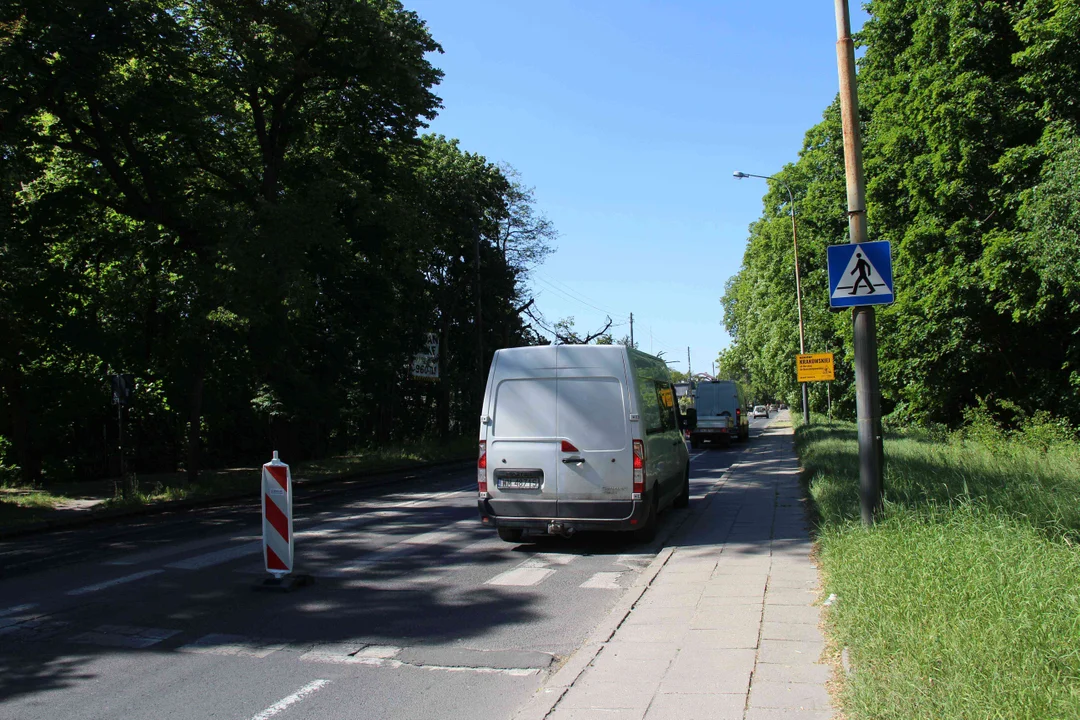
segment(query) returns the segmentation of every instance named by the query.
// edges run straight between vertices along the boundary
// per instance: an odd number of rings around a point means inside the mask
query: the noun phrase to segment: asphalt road
[[[508,718],[579,645],[659,551],[666,537],[694,512],[694,504],[742,453],[739,444],[731,449],[692,451],[691,509],[664,513],[658,539],[645,547],[621,536],[585,535],[512,545],[477,522],[474,469],[432,470],[387,487],[342,487],[298,497],[295,519],[297,571],[313,574],[316,584],[288,593],[253,592],[263,578],[258,507],[249,505],[155,517],[0,542],[0,720],[217,718],[243,720],[322,718],[403,719]],[[752,439],[768,420],[752,420]]]

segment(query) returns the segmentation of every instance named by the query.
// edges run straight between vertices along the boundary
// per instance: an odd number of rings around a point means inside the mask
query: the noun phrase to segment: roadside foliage
[[[1075,1],[875,0],[867,5],[871,16],[861,33],[858,83],[867,183],[869,237],[892,242],[896,303],[877,310],[883,412],[898,420],[958,424],[965,409],[985,397],[1030,413],[1042,408],[1080,424],[1080,188],[1075,181],[1080,171],[1080,49],[1080,4]],[[734,344],[718,359],[725,375],[749,379],[753,395],[795,398],[795,357],[798,347],[793,251],[786,190],[772,182],[762,217],[751,226],[741,271],[728,282],[723,298],[724,320]],[[842,138],[838,101],[807,134],[798,160],[778,173],[795,194],[808,352],[836,352],[837,376],[832,385],[833,411],[850,418],[855,413],[851,313],[829,311],[825,247],[848,241]],[[826,384],[812,383],[811,407],[825,410]]]
[[[1068,428],[1044,414],[1021,418],[1013,431],[996,421],[985,406],[968,411],[964,426],[958,430],[906,428],[885,431],[885,508],[873,528],[862,527],[859,517],[859,469],[856,424],[816,416],[812,425],[797,428],[796,445],[818,516],[818,544],[824,596],[834,596],[825,614],[833,653],[843,681],[836,685],[836,697],[847,719],[1071,718],[1080,715],[1080,557],[1075,549],[1080,536],[1080,444]]]
[[[455,141],[421,133],[442,105],[434,90],[442,74],[428,59],[441,50],[420,18],[395,1],[221,3],[208,0],[136,0],[120,3],[44,0],[0,6],[0,388],[0,466],[18,466],[22,479],[99,477],[117,472],[117,410],[110,406],[109,374],[132,373],[138,385],[126,420],[131,461],[142,471],[186,469],[192,479],[202,467],[263,460],[274,447],[292,461],[389,441],[455,433],[472,422],[488,357],[498,347],[536,341],[520,317],[524,275],[549,252],[554,231],[512,169],[462,150]],[[439,336],[441,382],[415,381],[408,368],[431,332]]]

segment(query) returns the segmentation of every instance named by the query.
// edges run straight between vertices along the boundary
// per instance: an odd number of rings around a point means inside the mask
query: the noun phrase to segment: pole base
[[[296,574],[282,577],[267,578],[261,583],[255,585],[251,588],[256,591],[271,592],[289,592],[299,588],[314,584],[314,576],[303,574]]]

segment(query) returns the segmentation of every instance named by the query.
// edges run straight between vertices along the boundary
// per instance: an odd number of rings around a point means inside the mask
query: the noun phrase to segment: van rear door
[[[559,445],[556,421],[556,364],[555,347],[545,348],[530,348],[528,352],[501,352],[497,357],[489,393],[487,447],[487,483],[490,507],[497,516],[555,518],[558,495],[558,465]]]
[[[630,436],[627,378],[624,356],[618,349],[600,351],[595,347],[558,346],[557,434],[569,444],[561,445],[557,470],[559,493],[558,516],[562,518],[593,519],[619,519],[630,516],[632,509],[633,460]]]

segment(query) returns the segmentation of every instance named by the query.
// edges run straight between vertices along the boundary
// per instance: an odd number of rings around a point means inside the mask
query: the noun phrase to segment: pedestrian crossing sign
[[[894,298],[890,243],[885,241],[828,246],[827,250],[830,302],[830,308],[840,308],[893,303]]]

